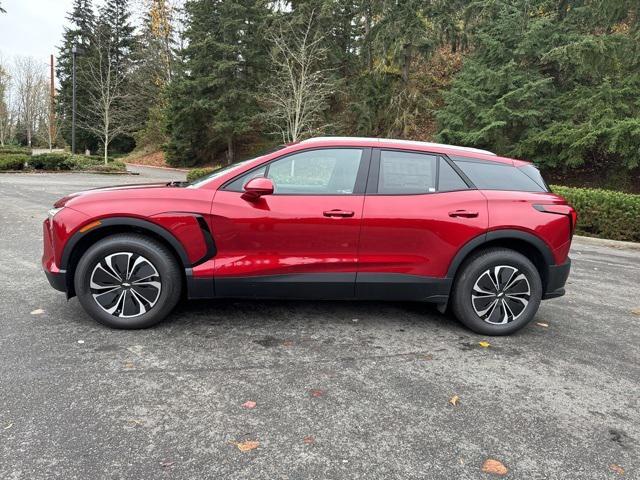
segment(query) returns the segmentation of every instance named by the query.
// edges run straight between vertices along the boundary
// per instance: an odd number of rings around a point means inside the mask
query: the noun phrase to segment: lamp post
[[[76,57],[78,50],[74,43],[71,50],[72,54],[72,117],[71,148],[72,154],[75,154],[76,142],[75,134],[76,120]]]

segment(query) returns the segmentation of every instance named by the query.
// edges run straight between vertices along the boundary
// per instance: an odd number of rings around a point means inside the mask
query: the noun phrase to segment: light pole
[[[71,50],[72,54],[72,124],[71,141],[72,145],[71,148],[72,154],[75,154],[76,142],[75,134],[76,120],[76,62],[77,48],[74,43]]]

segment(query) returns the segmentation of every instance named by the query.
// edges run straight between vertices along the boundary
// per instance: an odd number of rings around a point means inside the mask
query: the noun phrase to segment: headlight
[[[50,221],[53,220],[54,216],[65,207],[61,207],[59,208],[53,208],[48,211],[48,217]]]

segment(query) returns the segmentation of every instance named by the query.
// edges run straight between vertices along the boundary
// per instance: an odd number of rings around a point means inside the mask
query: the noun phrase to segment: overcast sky
[[[6,62],[17,55],[27,55],[35,57],[44,63],[48,63],[50,54],[57,55],[57,48],[61,43],[66,14],[71,8],[73,0],[1,0],[2,6],[6,10],[5,14],[0,13],[0,53]]]

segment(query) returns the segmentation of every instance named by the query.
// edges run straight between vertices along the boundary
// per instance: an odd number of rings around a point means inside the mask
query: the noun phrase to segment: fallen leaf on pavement
[[[640,316],[640,307],[639,307],[637,308],[636,308],[632,310],[631,311],[632,314]]]
[[[256,402],[254,401],[249,400],[242,404],[242,407],[246,409],[252,409],[256,407]]]
[[[259,442],[257,441],[246,441],[244,442],[238,442],[234,444],[241,452],[247,452],[255,449],[259,447]]]
[[[321,397],[325,394],[324,390],[320,389],[310,389],[309,392],[310,396],[316,398]]]
[[[508,470],[504,464],[497,460],[493,459],[486,459],[482,466],[482,472],[502,476],[506,475],[508,472]]]
[[[489,342],[485,341],[481,341],[480,343],[479,341],[479,346],[483,348],[487,348],[490,347],[491,344]]]
[[[433,360],[433,355],[431,354],[423,354],[425,355],[420,355],[417,357],[421,360],[425,360],[428,361]]]
[[[294,345],[294,342],[291,340],[284,340],[282,343],[283,346],[286,347],[290,347]]]
[[[44,313],[44,310],[42,309],[37,309],[35,310],[29,313],[31,313],[31,315],[39,315]]]
[[[127,421],[131,424],[136,425],[143,425],[144,423],[144,421],[142,420],[134,419],[130,419]]]
[[[539,322],[538,322],[535,324],[541,327],[544,327],[545,328],[549,326],[547,323]]]
[[[315,443],[315,439],[314,436],[310,435],[308,435],[303,438],[303,442],[308,445],[313,444]]]
[[[4,427],[4,430],[6,430],[10,429],[13,425],[13,423],[12,423],[8,424],[8,425]]]
[[[625,471],[623,468],[616,464],[611,464],[610,467],[610,469],[614,472],[619,475],[624,475]]]
[[[449,404],[451,404],[453,406],[458,406],[460,401],[460,399],[458,395],[455,395],[449,399]]]
[[[134,364],[131,362],[125,362],[124,364],[124,368],[130,369],[134,368]]]
[[[173,461],[161,461],[160,464],[163,468],[167,468],[172,466],[176,463]]]

